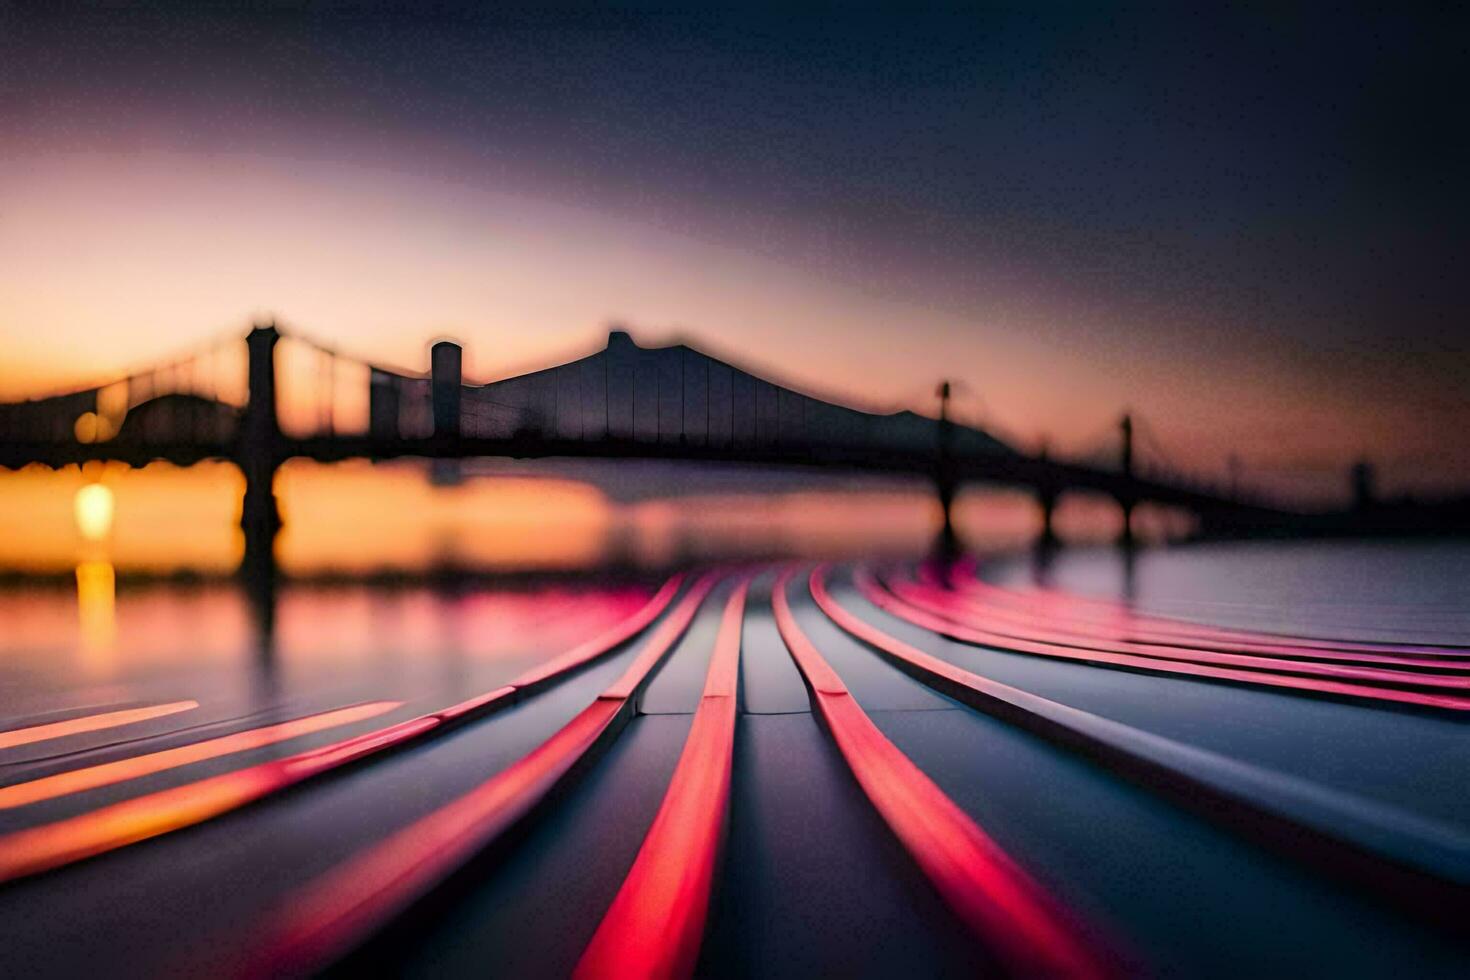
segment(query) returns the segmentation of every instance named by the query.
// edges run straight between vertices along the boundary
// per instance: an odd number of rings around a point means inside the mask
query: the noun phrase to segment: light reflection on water
[[[524,666],[571,647],[628,616],[646,601],[651,589],[641,584],[548,584],[442,590],[429,587],[290,586],[279,595],[271,663],[262,663],[257,630],[245,595],[229,584],[148,583],[115,588],[110,566],[96,562],[79,569],[75,591],[50,584],[0,590],[0,713],[6,713],[12,695],[22,697],[47,689],[108,686],[170,676],[246,676],[262,671],[306,679],[429,667],[474,672],[477,665]]]
[[[275,487],[285,524],[276,546],[281,567],[290,574],[359,573],[386,569],[417,573],[448,565],[491,570],[586,569],[608,563],[651,568],[682,560],[783,555],[851,557],[922,552],[937,531],[940,517],[932,486],[924,481],[732,470],[713,473],[690,468],[575,470],[503,469],[448,485],[434,485],[419,462],[376,464],[360,461],[329,465],[293,461],[282,467]],[[241,560],[243,541],[238,525],[244,482],[231,464],[207,461],[185,469],[158,462],[135,470],[119,464],[0,472],[0,570],[69,574],[80,558],[109,560],[119,572],[228,574]],[[955,522],[966,540],[985,549],[1014,546],[1034,538],[1040,526],[1039,508],[1026,494],[974,488],[956,500]],[[1111,540],[1119,529],[1118,507],[1109,501],[1075,494],[1064,497],[1055,521],[1068,540]],[[77,505],[105,491],[113,514],[103,542],[88,539]],[[1184,530],[1174,517],[1139,509],[1142,534]]]
[[[1132,561],[1131,592],[1140,611],[1248,628],[1413,642],[1470,642],[1470,543],[1375,542],[1371,543],[1260,543],[1141,549]],[[368,584],[287,586],[278,598],[272,668],[286,675],[320,676],[424,667],[473,673],[478,665],[529,664],[573,646],[632,612],[649,594],[656,575],[623,585],[592,575],[498,585],[491,580],[448,590],[425,585],[384,587]],[[111,565],[94,560],[78,567],[74,589],[52,584],[0,588],[0,698],[39,689],[115,684],[176,673],[257,672],[262,664],[257,632],[247,598],[228,583],[115,583]],[[1039,572],[1034,556],[1023,554],[982,563],[983,575],[1019,588],[1049,587],[1089,595],[1126,598],[1130,590],[1128,564],[1116,548],[1063,549]]]
[[[83,655],[94,660],[94,668],[102,669],[116,645],[115,574],[112,564],[104,561],[85,561],[76,568],[79,641],[78,646]]]

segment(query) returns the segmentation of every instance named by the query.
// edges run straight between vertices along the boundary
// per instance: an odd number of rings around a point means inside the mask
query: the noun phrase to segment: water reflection
[[[105,669],[108,658],[115,648],[116,636],[116,585],[114,567],[107,561],[96,560],[81,562],[76,568],[77,608],[81,651],[97,672]]]
[[[1056,538],[1039,537],[1031,549],[1031,579],[1037,587],[1045,589],[1051,587],[1053,569],[1059,547]]]
[[[421,463],[370,464],[362,461],[330,465],[293,461],[281,467],[275,487],[285,524],[276,546],[282,571],[296,577],[383,572],[422,574],[444,567],[500,571],[593,569],[601,565],[655,568],[679,561],[792,555],[842,557],[924,553],[941,521],[931,487],[914,480],[834,480],[816,482],[787,475],[768,487],[736,473],[698,483],[697,473],[659,471],[662,482],[650,489],[631,471],[556,473],[524,469],[471,476],[453,486],[435,486]],[[243,482],[234,465],[213,461],[181,469],[161,462],[134,469],[121,465],[0,471],[0,570],[69,575],[92,535],[106,542],[104,557],[125,577],[133,573],[229,575],[242,559],[240,516]],[[1039,525],[1038,505],[1025,494],[966,489],[955,502],[956,529],[967,546],[990,548],[1019,545],[1034,538]],[[1109,527],[1097,524],[1096,540],[1108,540]],[[1081,534],[1087,514],[1066,528]]]
[[[352,585],[287,585],[277,597],[272,662],[261,660],[259,623],[243,590],[229,583],[122,582],[106,561],[86,561],[76,567],[74,589],[41,583],[0,590],[0,715],[26,711],[31,695],[68,688],[126,701],[138,693],[133,684],[166,683],[173,695],[194,697],[208,689],[231,690],[256,703],[318,683],[346,683],[362,678],[401,679],[405,688],[479,689],[488,674],[523,669],[580,643],[631,614],[648,599],[653,581],[474,581],[457,587]]]
[[[1121,563],[1121,597],[1126,605],[1131,607],[1136,603],[1138,596],[1137,567],[1137,548],[1131,539],[1118,549]]]

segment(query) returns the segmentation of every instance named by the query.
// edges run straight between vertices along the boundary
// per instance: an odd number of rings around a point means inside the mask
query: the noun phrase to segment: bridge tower
[[[433,438],[440,446],[451,446],[461,435],[462,374],[463,352],[459,344],[446,340],[435,343],[431,349],[430,361]],[[463,468],[458,459],[436,458],[430,468],[431,481],[436,485],[449,486],[461,483]]]
[[[264,631],[268,636],[272,623],[276,572],[274,542],[281,523],[272,481],[280,463],[280,433],[277,416],[274,349],[281,336],[273,325],[253,328],[247,337],[248,361],[248,399],[236,451],[236,461],[245,478],[246,486],[242,508],[241,525],[244,535],[244,554],[240,569],[240,577],[260,614]]]
[[[431,391],[433,422],[433,433],[436,439],[452,439],[458,437],[461,431],[462,365],[463,357],[461,345],[446,340],[434,344],[431,350]]]
[[[1134,473],[1134,459],[1133,446],[1134,426],[1131,413],[1125,412],[1119,421],[1120,437],[1120,469],[1125,481],[1130,484]],[[1132,488],[1129,486],[1120,492],[1117,499],[1122,513],[1122,525],[1120,531],[1119,543],[1125,547],[1130,547],[1135,543],[1132,517],[1136,500]]]

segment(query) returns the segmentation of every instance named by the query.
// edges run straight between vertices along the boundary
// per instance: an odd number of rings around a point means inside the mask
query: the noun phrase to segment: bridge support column
[[[254,328],[247,337],[248,357],[248,401],[236,450],[236,461],[244,476],[246,485],[242,508],[241,525],[244,535],[244,554],[238,573],[254,608],[264,651],[268,652],[274,625],[274,601],[277,571],[273,543],[282,524],[272,483],[280,462],[279,431],[277,416],[274,363],[274,349],[280,335],[274,326]]]

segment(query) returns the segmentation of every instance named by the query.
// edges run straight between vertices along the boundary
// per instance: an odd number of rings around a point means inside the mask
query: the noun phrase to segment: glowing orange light
[[[99,483],[90,483],[78,490],[74,502],[74,513],[78,529],[83,537],[90,541],[100,541],[105,538],[111,529],[114,511],[114,499],[111,489]]]
[[[113,566],[108,561],[85,561],[78,565],[76,571],[79,621],[83,643],[88,650],[101,650],[111,645],[115,635],[115,574]]]
[[[376,716],[399,707],[403,702],[379,700],[179,747],[61,773],[0,788],[0,809],[7,809],[113,784],[189,764],[266,746],[329,728]]]
[[[131,724],[197,708],[199,702],[187,700],[140,708],[115,711],[80,717],[63,721],[0,732],[0,750],[65,736]]]

